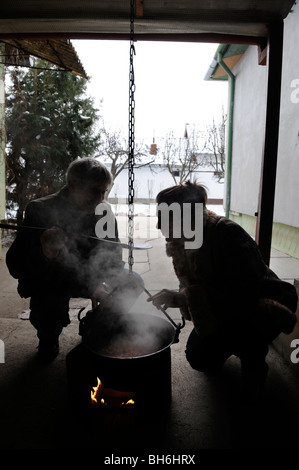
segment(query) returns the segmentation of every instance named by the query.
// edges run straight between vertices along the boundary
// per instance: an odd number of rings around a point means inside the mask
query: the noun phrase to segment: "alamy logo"
[[[159,223],[159,229],[166,238],[184,239],[184,245],[185,249],[197,249],[201,247],[203,242],[203,203],[184,203],[181,205],[178,203],[173,203],[169,205],[165,203],[162,203],[157,206],[157,211]],[[110,217],[107,208],[105,204],[100,203],[97,207],[95,214],[102,216],[97,222],[95,228],[95,233],[98,238],[103,238],[107,237],[112,238],[116,238],[115,225],[112,217]],[[152,233],[148,233],[146,238],[152,238],[156,235]]]
[[[163,235],[167,238],[171,236],[174,238],[184,238],[185,240],[184,245],[185,249],[197,249],[202,246],[203,238],[203,203],[196,203],[192,205],[189,203],[183,203],[182,207],[179,203],[173,203],[169,205],[165,203],[160,203],[157,208],[160,218],[160,228]],[[192,210],[194,206],[194,213],[192,218]],[[173,216],[171,221],[170,214]],[[195,228],[192,230],[192,225]]]
[[[4,363],[5,361],[5,348],[4,341],[2,340],[0,340],[0,363]]]
[[[292,363],[298,363],[299,361],[299,339],[293,339],[291,342],[291,348],[295,348],[291,353],[291,354],[290,358]]]
[[[294,89],[291,93],[291,98],[290,96],[291,102],[295,104],[299,102],[299,79],[293,79],[291,82],[291,88],[295,88]]]

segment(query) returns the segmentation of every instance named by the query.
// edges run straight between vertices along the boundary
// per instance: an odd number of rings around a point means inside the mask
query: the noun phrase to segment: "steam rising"
[[[83,340],[88,347],[95,352],[114,356],[127,357],[133,357],[155,353],[169,345],[173,340],[175,329],[166,318],[156,315],[129,313],[132,306],[143,291],[142,281],[136,278],[133,274],[124,271],[124,263],[122,259],[122,247],[81,236],[81,234],[94,236],[95,227],[97,219],[94,214],[79,215],[71,210],[68,218],[60,221],[61,214],[57,212],[57,224],[68,234],[68,240],[55,262],[59,265],[59,269],[54,270],[55,282],[70,288],[70,297],[81,297],[90,299],[93,292],[101,283],[105,282],[113,292],[112,303],[107,309],[101,306],[85,318]],[[61,277],[57,278],[57,272],[62,273]]]
[[[94,312],[95,317],[87,330],[84,342],[88,349],[95,353],[111,357],[120,357],[118,358],[143,356],[156,353],[170,345],[174,336],[174,327],[166,320],[157,315],[138,313],[129,313],[125,315],[117,314],[110,312],[110,316],[101,312]]]

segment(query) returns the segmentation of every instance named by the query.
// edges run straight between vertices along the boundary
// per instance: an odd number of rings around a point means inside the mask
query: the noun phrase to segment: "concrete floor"
[[[16,291],[16,281],[10,277],[5,265],[5,246],[0,264],[1,311],[0,316],[0,335],[5,347],[5,362],[0,364],[0,449],[44,450],[55,449],[94,449],[105,454],[121,452],[128,453],[132,449],[168,451],[199,450],[297,449],[299,441],[299,374],[294,364],[277,352],[277,347],[271,346],[268,358],[270,369],[264,394],[259,403],[253,406],[241,404],[239,397],[240,377],[240,364],[236,357],[230,357],[219,377],[208,377],[191,369],[185,358],[184,352],[185,344],[192,327],[189,321],[181,331],[179,343],[171,345],[172,387],[172,402],[169,410],[149,417],[141,423],[136,423],[132,415],[119,415],[100,417],[90,422],[82,421],[76,409],[69,406],[66,372],[66,354],[82,341],[79,335],[77,314],[80,308],[90,304],[86,299],[72,299],[70,308],[71,324],[63,330],[60,342],[60,354],[53,362],[45,364],[38,358],[36,348],[38,344],[35,331],[28,320],[28,300],[19,298]],[[171,262],[164,254],[164,239],[155,237],[150,240],[154,248],[144,251],[136,251],[134,269],[142,275],[147,289],[152,293],[164,288],[177,288],[177,281],[172,269]],[[273,251],[271,265],[278,275],[290,281],[299,277],[299,261],[283,254]],[[158,312],[147,302],[145,293],[134,306],[135,311]],[[176,323],[181,320],[177,310],[170,309],[169,313]],[[158,398],[158,384],[149,384],[153,389],[153,400]]]

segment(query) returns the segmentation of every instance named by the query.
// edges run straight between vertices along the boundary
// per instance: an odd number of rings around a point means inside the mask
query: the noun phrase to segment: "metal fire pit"
[[[146,314],[133,314],[105,313],[96,309],[89,312],[81,319],[82,310],[79,314],[80,326],[79,333],[82,337],[82,343],[71,351],[67,356],[67,369],[70,398],[73,405],[84,414],[88,410],[92,412],[91,391],[99,377],[105,387],[113,390],[132,393],[135,404],[134,408],[136,412],[149,412],[153,409],[158,410],[165,409],[171,400],[171,352],[170,347],[173,343],[178,341],[178,330],[166,319],[158,315]]]

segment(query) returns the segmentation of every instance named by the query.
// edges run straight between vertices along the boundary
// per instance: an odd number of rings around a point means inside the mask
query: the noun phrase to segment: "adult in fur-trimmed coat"
[[[203,243],[199,249],[185,249],[185,237],[173,238],[171,229],[166,242],[166,254],[172,258],[174,268],[181,288],[176,292],[164,289],[149,299],[157,306],[172,307],[179,307],[185,319],[192,321],[194,326],[186,345],[186,357],[193,368],[207,373],[218,371],[232,354],[240,358],[244,381],[261,386],[266,378],[268,367],[265,360],[269,343],[281,333],[291,334],[296,322],[297,295],[294,286],[279,279],[264,262],[255,242],[244,229],[232,221],[207,210],[205,206],[207,195],[204,187],[197,184],[188,183],[163,190],[157,196],[157,203],[190,203],[194,210],[196,201],[204,204],[203,231]]]

